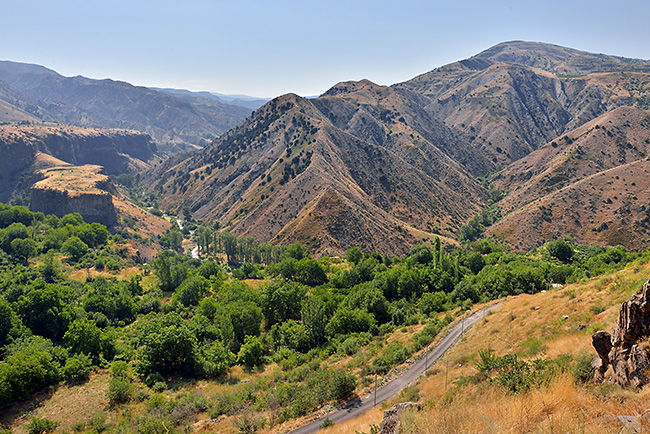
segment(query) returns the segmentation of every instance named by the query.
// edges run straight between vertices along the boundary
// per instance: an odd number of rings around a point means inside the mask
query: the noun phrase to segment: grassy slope
[[[597,277],[559,289],[533,295],[521,295],[507,299],[506,303],[469,331],[462,341],[430,369],[427,376],[393,400],[359,418],[322,431],[328,433],[353,434],[357,431],[370,432],[370,424],[380,425],[384,411],[394,403],[409,400],[419,392],[419,400],[425,408],[421,414],[408,414],[401,418],[407,432],[430,433],[517,433],[525,432],[548,433],[588,433],[619,432],[623,425],[605,415],[636,415],[643,424],[648,422],[642,418],[650,395],[650,390],[633,391],[607,385],[576,385],[569,373],[556,378],[550,386],[519,394],[509,394],[499,387],[486,384],[457,385],[456,380],[476,373],[474,366],[478,350],[487,348],[500,356],[515,351],[527,359],[542,357],[554,358],[562,354],[576,356],[585,351],[596,356],[591,343],[591,333],[597,329],[611,330],[617,320],[620,304],[641,287],[650,275],[650,264],[630,266],[614,274]],[[586,325],[586,329],[578,330],[577,325]]]

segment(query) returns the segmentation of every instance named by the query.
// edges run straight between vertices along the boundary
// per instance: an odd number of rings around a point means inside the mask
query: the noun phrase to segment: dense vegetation
[[[639,256],[620,247],[603,248],[577,245],[568,240],[558,240],[525,255],[505,252],[498,246],[482,240],[462,249],[439,244],[414,246],[406,258],[391,258],[351,248],[345,258],[312,258],[301,244],[278,248],[215,232],[215,228],[195,222],[193,232],[202,260],[166,249],[147,265],[141,265],[120,235],[111,236],[103,225],[85,223],[77,213],[59,218],[3,205],[0,209],[0,353],[0,403],[1,407],[63,381],[84,381],[94,369],[110,368],[109,398],[115,406],[134,400],[147,400],[147,413],[132,422],[143,433],[146,426],[178,426],[188,412],[207,411],[213,416],[239,414],[241,422],[254,425],[264,422],[248,415],[253,411],[272,410],[271,425],[310,413],[329,402],[346,400],[360,387],[370,385],[376,373],[385,374],[429,344],[456,313],[470,308],[473,304],[511,295],[547,289],[551,284],[574,281],[620,267]],[[160,394],[175,379],[209,378],[227,382],[230,370],[237,364],[252,372],[275,362],[280,370],[207,399],[204,395],[189,395],[170,402]],[[395,330],[414,324],[425,325],[407,343],[388,339]],[[332,366],[328,359],[350,357],[348,364]],[[114,272],[113,277],[95,275],[101,270]],[[127,268],[135,270],[129,277],[119,273]]]

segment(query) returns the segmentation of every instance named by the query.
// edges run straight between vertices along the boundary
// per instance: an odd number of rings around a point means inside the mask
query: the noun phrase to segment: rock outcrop
[[[596,370],[594,380],[599,381],[607,380],[625,387],[632,385],[640,388],[650,381],[648,374],[650,370],[650,350],[646,342],[650,335],[650,280],[644,284],[642,290],[632,295],[630,299],[622,304],[620,310],[620,316],[611,336],[607,332],[599,331],[592,336],[594,346],[600,358],[593,363]]]
[[[412,411],[420,411],[422,408],[421,404],[413,402],[405,402],[396,404],[388,410],[384,411],[384,417],[381,423],[379,433],[377,434],[398,434],[400,431],[400,415],[405,411],[411,410]]]
[[[117,193],[114,186],[108,177],[102,174],[102,168],[98,166],[88,165],[84,166],[64,166],[54,167],[40,171],[44,179],[34,184],[31,190],[31,203],[30,207],[33,211],[56,215],[60,217],[66,214],[77,212],[89,223],[97,222],[110,227],[117,225],[118,221],[118,215],[113,202],[113,195]]]

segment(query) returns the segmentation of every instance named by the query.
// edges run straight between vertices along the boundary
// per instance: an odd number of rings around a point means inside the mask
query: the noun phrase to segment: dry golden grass
[[[54,393],[44,392],[40,393],[32,400],[14,405],[3,410],[4,414],[0,415],[0,422],[8,425],[12,430],[14,434],[24,434],[28,432],[26,426],[30,421],[30,416],[41,418],[47,418],[62,423],[56,432],[69,431],[71,426],[78,422],[85,422],[97,414],[104,413],[108,416],[107,423],[117,416],[109,411],[109,404],[106,394],[108,388],[109,376],[103,371],[92,375],[88,381],[81,384],[67,385],[60,386]]]
[[[510,297],[503,305],[471,329],[457,346],[441,359],[418,384],[420,400],[426,409],[420,414],[405,414],[402,418],[404,433],[434,433],[598,433],[621,432],[623,424],[607,415],[623,415],[636,416],[646,429],[650,427],[650,422],[642,417],[648,406],[649,388],[640,391],[628,390],[608,385],[577,385],[569,373],[565,373],[553,380],[550,385],[517,394],[508,393],[501,387],[487,383],[473,384],[465,382],[457,384],[457,380],[475,373],[474,363],[479,349],[488,349],[499,355],[516,352],[525,357],[526,339],[534,338],[542,343],[540,352],[527,358],[554,358],[563,354],[574,356],[586,351],[596,356],[591,344],[591,331],[596,328],[611,329],[617,320],[620,303],[641,287],[650,275],[650,267],[646,264],[629,267],[610,276],[593,278],[588,281],[533,295]],[[370,423],[380,424],[380,416]]]
[[[103,167],[95,165],[72,166],[71,165],[50,167],[38,171],[44,178],[34,184],[34,188],[62,190],[67,191],[69,196],[75,196],[83,194],[107,195],[111,193],[97,187],[101,183],[109,182],[109,178],[105,175],[101,174]]]

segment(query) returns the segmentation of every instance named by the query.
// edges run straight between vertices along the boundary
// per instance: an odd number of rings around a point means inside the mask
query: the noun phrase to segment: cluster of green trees
[[[304,415],[331,400],[346,399],[360,383],[367,384],[376,373],[383,374],[429,344],[454,317],[443,312],[500,297],[547,289],[550,283],[566,283],[615,269],[641,256],[618,247],[580,246],[568,240],[557,240],[527,254],[511,253],[488,241],[475,242],[464,248],[443,248],[438,238],[432,245],[415,245],[405,258],[392,258],[351,248],[344,258],[312,258],[301,243],[271,250],[266,258],[263,245],[225,233],[215,237],[214,227],[195,231],[195,236],[210,240],[201,246],[208,259],[200,260],[167,249],[142,270],[153,274],[145,285],[140,274],[124,280],[88,277],[85,282],[70,280],[61,272],[60,257],[75,267],[90,267],[114,261],[118,269],[129,261],[118,236],[110,236],[102,225],[84,223],[77,214],[58,218],[30,212],[24,208],[1,206],[0,211],[0,357],[0,405],[5,405],[61,381],[87,378],[93,368],[112,366],[110,397],[115,404],[133,399],[138,392],[133,386],[136,376],[153,390],[163,390],[171,377],[222,378],[236,363],[250,370],[268,363],[277,363],[281,370],[272,385],[255,383],[223,396],[223,404],[207,403],[213,414],[229,413],[254,402],[257,408],[277,408],[279,421]],[[386,337],[396,329],[419,323],[425,327],[408,342],[386,344]],[[324,368],[331,356],[352,356],[361,376],[353,377],[347,369]],[[27,255],[22,255],[18,240],[29,240],[34,249]],[[219,249],[230,259],[229,265],[216,260]],[[29,258],[35,258],[43,265],[34,266]],[[247,279],[256,279],[259,284],[247,285]]]

